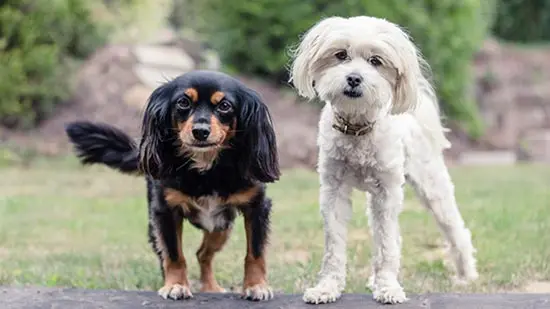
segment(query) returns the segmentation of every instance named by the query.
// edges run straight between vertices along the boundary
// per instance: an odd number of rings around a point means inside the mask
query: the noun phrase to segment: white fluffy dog
[[[360,16],[351,18],[331,17],[320,21],[307,32],[295,51],[290,77],[300,95],[312,99],[316,97],[325,102],[319,126],[318,144],[320,148],[318,167],[320,175],[320,209],[324,220],[325,250],[319,281],[315,287],[306,290],[303,300],[309,303],[325,303],[337,301],[344,289],[346,278],[346,244],[347,224],[352,214],[350,195],[353,187],[367,192],[369,223],[374,242],[372,266],[372,275],[369,280],[374,299],[383,303],[401,303],[407,299],[398,279],[401,245],[398,217],[403,205],[405,181],[412,186],[425,206],[431,211],[448,242],[459,279],[467,281],[477,278],[476,264],[470,232],[466,227],[456,204],[453,184],[445,164],[442,151],[450,146],[441,123],[436,97],[424,71],[427,66],[406,33],[397,25],[380,18]]]

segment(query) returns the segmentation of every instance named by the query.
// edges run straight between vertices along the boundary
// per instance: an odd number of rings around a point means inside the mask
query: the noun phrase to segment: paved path
[[[164,300],[157,296],[155,292],[145,291],[84,290],[78,289],[44,288],[30,288],[0,287],[0,309],[7,309],[100,309],[131,309],[150,308],[207,309],[213,308],[220,309],[312,309],[317,307],[323,309],[362,309],[385,308],[411,309],[415,308],[454,309],[472,308],[481,309],[499,309],[526,308],[535,309],[550,308],[550,294],[492,294],[488,295],[472,294],[431,294],[419,296],[410,296],[410,300],[404,304],[393,306],[379,305],[372,300],[370,295],[347,294],[335,304],[316,306],[304,304],[300,295],[278,295],[272,300],[268,302],[252,302],[241,300],[236,294],[196,294],[192,300],[182,301],[174,301]]]

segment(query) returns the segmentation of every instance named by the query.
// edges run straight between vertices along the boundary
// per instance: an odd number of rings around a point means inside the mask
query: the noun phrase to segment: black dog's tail
[[[118,128],[111,126],[107,124],[84,121],[76,121],[66,125],[65,130],[70,140],[74,146],[75,151],[82,164],[93,164],[100,163],[127,174],[139,174],[139,155],[137,143],[129,136]]]

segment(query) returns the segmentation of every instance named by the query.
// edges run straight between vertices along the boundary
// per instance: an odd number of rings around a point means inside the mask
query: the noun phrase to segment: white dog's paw
[[[336,288],[327,286],[319,285],[317,286],[306,290],[303,296],[303,301],[310,304],[324,304],[334,302],[341,297],[341,292]]]
[[[274,296],[272,289],[266,284],[258,284],[253,286],[245,288],[243,291],[242,296],[245,299],[253,301],[266,301],[272,299]]]
[[[193,297],[193,296],[189,287],[185,285],[178,284],[174,284],[172,285],[166,285],[160,289],[159,288],[158,293],[162,298],[167,299],[179,300],[180,299],[188,299]]]
[[[385,304],[396,304],[405,302],[407,299],[406,295],[401,286],[397,285],[389,286],[375,288],[373,291],[373,298],[378,302]]]

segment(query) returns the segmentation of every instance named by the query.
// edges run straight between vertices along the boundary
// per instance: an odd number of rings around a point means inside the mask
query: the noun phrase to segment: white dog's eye
[[[342,60],[347,60],[349,58],[348,55],[347,51],[346,50],[342,50],[335,53],[335,57],[338,59],[344,61]]]
[[[382,65],[382,63],[380,57],[376,56],[369,57],[367,61],[371,64],[376,67]]]

